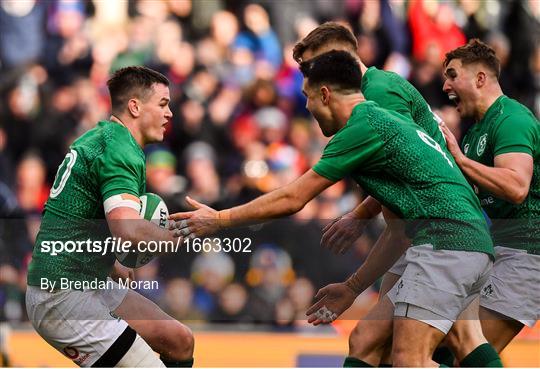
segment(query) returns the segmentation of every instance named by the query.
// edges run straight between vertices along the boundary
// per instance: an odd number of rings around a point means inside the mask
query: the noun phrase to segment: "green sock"
[[[176,367],[176,368],[180,367],[184,367],[189,368],[193,367],[194,360],[193,358],[186,360],[179,360],[177,361],[164,359],[161,355],[159,359],[163,362],[166,367]]]
[[[503,367],[502,362],[498,354],[495,350],[488,342],[479,346],[463,359],[460,363],[460,367]]]
[[[350,356],[346,358],[344,362],[343,367],[373,367],[373,365],[371,365],[363,361],[353,357],[351,357]]]
[[[445,365],[440,367],[452,367],[454,364],[454,360],[455,358],[453,354],[449,348],[447,347],[441,346],[443,347],[437,347],[432,356],[432,360],[439,364]]]
[[[450,367],[444,364],[439,364],[439,368],[447,368]]]

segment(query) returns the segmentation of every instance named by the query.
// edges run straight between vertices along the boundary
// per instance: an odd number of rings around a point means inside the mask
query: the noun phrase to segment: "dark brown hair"
[[[337,22],[326,22],[313,30],[303,39],[294,46],[293,51],[293,57],[297,63],[301,63],[303,53],[308,50],[316,50],[330,42],[343,43],[347,44],[352,50],[357,51],[357,39],[347,27]]]
[[[500,73],[500,62],[492,48],[478,39],[472,39],[465,45],[457,48],[447,53],[446,53],[443,65],[446,67],[452,59],[457,59],[461,61],[463,65],[467,65],[477,63],[481,63],[493,72],[498,80]]]
[[[117,70],[107,82],[107,85],[111,96],[112,112],[117,114],[124,109],[130,98],[137,98],[144,100],[149,97],[153,83],[169,85],[169,80],[162,74],[149,68],[142,66],[130,66]]]
[[[332,50],[311,59],[300,64],[300,69],[304,77],[308,79],[308,84],[312,86],[317,86],[325,84],[331,85],[335,88],[347,93],[353,93],[361,91],[362,72],[356,59],[346,51],[338,50]]]

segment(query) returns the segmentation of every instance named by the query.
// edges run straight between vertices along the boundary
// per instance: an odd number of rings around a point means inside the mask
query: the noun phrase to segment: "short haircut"
[[[346,51],[338,50],[333,50],[320,55],[300,64],[300,69],[304,77],[308,79],[308,84],[312,86],[317,86],[325,84],[331,86],[336,89],[348,94],[352,93],[361,92],[361,87],[362,73],[359,64],[355,58]]]
[[[445,54],[444,66],[446,67],[452,59],[457,59],[461,61],[463,65],[475,64],[476,63],[481,63],[493,72],[498,80],[500,73],[500,62],[496,55],[495,51],[489,46],[478,39],[472,39],[465,45],[457,48]]]
[[[343,43],[350,47],[352,51],[356,51],[358,47],[357,40],[353,33],[345,26],[337,22],[326,22],[314,29],[303,39],[294,46],[293,51],[293,57],[297,63],[301,63],[303,53],[308,50],[314,51],[331,42],[338,43]]]
[[[142,66],[130,66],[117,70],[107,82],[111,98],[112,111],[118,113],[124,109],[128,101],[132,98],[137,98],[144,101],[148,98],[151,92],[152,86],[155,83],[169,86],[169,80],[162,74],[149,68]]]

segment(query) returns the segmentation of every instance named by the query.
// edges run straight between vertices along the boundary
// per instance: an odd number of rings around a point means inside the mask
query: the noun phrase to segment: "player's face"
[[[455,103],[458,113],[463,117],[468,117],[475,116],[476,112],[476,105],[475,101],[477,100],[476,73],[474,65],[463,66],[461,60],[457,59],[452,59],[445,68],[444,77],[445,81],[443,87],[443,91],[448,94],[449,99]]]
[[[172,116],[172,113],[169,107],[170,96],[169,89],[166,85],[156,83],[151,86],[153,91],[146,100],[141,102],[140,129],[144,144],[163,141],[166,126]]]
[[[308,84],[308,78],[304,78],[303,92],[307,100],[306,107],[311,113],[317,121],[320,127],[323,134],[327,137],[334,135],[337,131],[334,126],[336,125],[333,121],[331,112],[328,105],[323,102],[323,98],[320,89],[314,88]]]

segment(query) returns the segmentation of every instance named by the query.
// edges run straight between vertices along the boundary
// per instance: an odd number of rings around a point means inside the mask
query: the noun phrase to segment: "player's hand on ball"
[[[352,212],[346,214],[327,225],[323,230],[323,235],[321,239],[321,246],[330,250],[336,254],[343,254],[353,246],[355,242],[363,233],[369,220],[363,219],[358,219]]]
[[[308,309],[306,313],[308,317],[308,323],[315,325],[331,323],[350,307],[358,295],[353,290],[344,283],[337,283],[335,284],[331,284],[319,290],[314,299],[318,301]]]
[[[181,212],[169,215],[169,219],[175,221],[169,223],[169,228],[174,229],[174,233],[176,237],[183,236],[184,238],[191,237],[201,237],[213,234],[219,230],[219,220],[218,211],[193,199],[186,195],[186,200],[195,210],[187,212]]]

